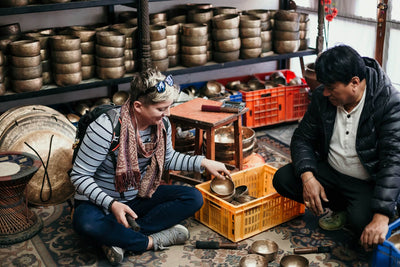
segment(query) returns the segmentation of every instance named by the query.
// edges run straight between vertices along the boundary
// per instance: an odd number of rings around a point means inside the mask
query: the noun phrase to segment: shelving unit
[[[0,8],[0,16],[5,16],[19,14],[45,12],[96,7],[107,7],[107,13],[109,21],[113,21],[114,15],[114,5],[124,5],[138,8],[139,31],[140,45],[140,51],[143,51],[143,47],[146,47],[146,41],[149,47],[149,38],[145,38],[149,30],[145,28],[148,22],[144,21],[149,16],[148,11],[148,2],[168,1],[166,0],[92,0],[90,1],[83,1],[53,4],[31,5],[27,6],[6,8]],[[0,96],[0,103],[17,100],[71,92],[105,86],[112,88],[116,87],[120,84],[129,83],[132,75],[128,74],[122,78],[107,80],[101,80],[96,78],[85,81],[77,85],[58,87],[54,85],[43,87],[41,91],[10,94]],[[203,66],[187,68],[185,67],[177,67],[169,69],[164,73],[173,75],[192,74],[200,72],[234,67],[271,61],[277,61],[281,62],[291,58],[300,57],[317,54],[318,49],[306,49],[308,50],[285,54],[276,54],[266,57],[250,59],[221,63],[210,62]],[[142,53],[142,61],[138,64],[148,61],[148,53]],[[288,7],[288,0],[280,0],[280,5],[284,8]]]

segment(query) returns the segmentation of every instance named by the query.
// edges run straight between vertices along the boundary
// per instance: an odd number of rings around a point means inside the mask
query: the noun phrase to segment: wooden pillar
[[[378,8],[377,15],[377,27],[376,38],[375,59],[380,63],[378,64],[382,65],[383,51],[385,35],[386,25],[386,16],[388,5],[387,6],[388,0],[381,0],[377,7]]]
[[[144,70],[152,66],[151,56],[150,52],[150,32],[149,27],[150,29],[149,16],[149,9],[148,0],[141,0],[137,2],[138,4],[137,9],[138,13],[139,47],[139,71]]]
[[[323,5],[322,5],[320,0],[318,0],[318,30],[316,42],[316,47],[317,53],[319,53],[323,51],[324,41],[324,37],[323,33],[324,29],[324,17],[325,15]]]

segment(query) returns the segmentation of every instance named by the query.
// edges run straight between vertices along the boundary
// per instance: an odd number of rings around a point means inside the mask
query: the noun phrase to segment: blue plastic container
[[[378,245],[374,253],[373,258],[373,262],[372,266],[377,267],[379,267],[400,266],[400,251],[395,247],[393,243],[387,240],[392,234],[392,233],[396,228],[400,227],[400,219],[397,219],[396,221],[389,225],[389,230],[385,240],[382,245]]]

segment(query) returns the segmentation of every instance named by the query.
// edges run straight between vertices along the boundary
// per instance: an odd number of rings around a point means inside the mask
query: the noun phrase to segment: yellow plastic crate
[[[213,230],[232,241],[237,242],[250,237],[282,223],[290,220],[304,213],[305,209],[304,205],[292,200],[283,197],[277,193],[273,187],[272,182],[273,175],[277,169],[266,164],[237,172],[232,174],[232,179],[236,186],[247,185],[250,195],[257,198],[249,202],[238,205],[234,205],[221,199],[210,192],[210,181],[205,182],[195,186],[203,194],[204,203],[201,209],[195,214],[195,218],[202,223]]]

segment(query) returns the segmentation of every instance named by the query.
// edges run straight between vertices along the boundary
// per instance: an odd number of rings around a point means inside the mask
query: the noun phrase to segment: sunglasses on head
[[[168,75],[164,80],[160,81],[155,85],[151,87],[150,87],[143,92],[138,95],[138,99],[141,96],[146,95],[150,93],[156,92],[161,93],[165,92],[166,88],[166,85],[171,86],[175,85],[173,80],[172,75]]]

